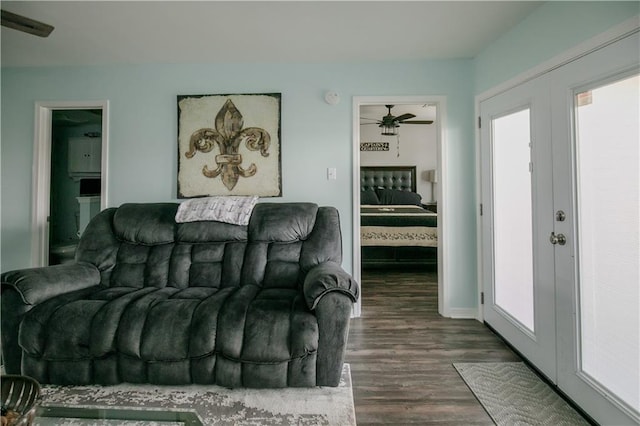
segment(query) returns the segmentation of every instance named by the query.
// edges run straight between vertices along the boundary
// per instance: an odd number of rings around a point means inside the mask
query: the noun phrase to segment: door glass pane
[[[534,331],[532,212],[532,188],[530,168],[530,111],[527,109],[492,120],[493,223],[494,259],[494,303],[529,330]]]
[[[640,131],[640,78],[636,76],[581,93],[576,95],[576,136],[578,248],[581,355],[581,370],[636,410],[640,411],[640,319],[638,305],[640,298],[640,228],[640,211],[639,207],[640,181]]]

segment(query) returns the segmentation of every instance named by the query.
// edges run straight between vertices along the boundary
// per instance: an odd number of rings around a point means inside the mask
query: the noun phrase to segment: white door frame
[[[352,217],[353,239],[353,275],[355,280],[361,284],[361,256],[360,233],[360,106],[369,105],[383,105],[388,104],[399,105],[436,104],[436,118],[434,123],[436,127],[437,167],[437,179],[439,187],[437,192],[438,218],[438,312],[445,317],[452,316],[449,299],[448,270],[448,258],[445,254],[448,246],[447,239],[449,234],[447,217],[449,192],[448,193],[446,166],[447,150],[445,141],[446,117],[446,96],[353,96],[353,137],[352,141],[353,155],[353,196]],[[362,308],[362,296],[354,306],[354,316],[360,317]],[[361,294],[366,290],[361,289]]]
[[[101,209],[108,207],[108,184],[107,173],[108,169],[109,113],[109,100],[101,101],[36,101],[35,106],[35,123],[34,136],[32,196],[31,261],[32,267],[47,266],[49,258],[49,236],[50,196],[51,156],[52,138],[52,110],[102,109],[101,197]]]

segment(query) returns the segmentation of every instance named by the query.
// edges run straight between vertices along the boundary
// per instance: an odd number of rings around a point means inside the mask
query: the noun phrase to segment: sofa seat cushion
[[[139,288],[127,287],[112,287],[76,292],[53,298],[37,306],[26,314],[21,324],[19,340],[21,348],[29,355],[50,361],[98,359],[116,353],[147,361],[187,359],[213,353],[215,348],[217,313],[224,301],[235,289],[229,288],[223,289],[194,287],[185,289],[168,287],[160,289],[152,287]]]
[[[250,364],[270,364],[287,363],[293,360],[300,359],[316,353],[318,346],[318,327],[316,318],[307,308],[298,290],[292,289],[261,289],[256,286],[245,286],[233,295],[222,310],[220,317],[218,353],[227,360]]]
[[[247,315],[245,330],[244,344],[241,358],[246,362],[271,364],[300,359],[316,353],[318,346],[318,329],[316,317],[309,312],[299,291],[295,290],[275,289],[268,289],[260,292],[251,305]]]
[[[309,311],[298,289],[265,289],[251,285],[238,288],[193,287],[184,289],[147,287],[143,288],[125,287],[103,288],[93,292],[79,291],[54,298],[37,306],[25,315],[20,331],[20,345],[29,355],[51,361],[62,361],[96,359],[117,353],[148,362],[171,362],[217,355],[236,362],[252,364],[277,364],[305,358],[316,353],[318,346],[318,329],[316,317]]]
[[[122,352],[138,358],[144,361],[156,362],[165,361],[177,361],[202,357],[213,354],[216,349],[216,334],[218,318],[218,313],[225,301],[236,289],[227,288],[217,291],[211,288],[209,297],[199,298],[184,298],[186,291],[179,292],[171,297],[153,303],[145,310],[139,310],[138,315],[144,316],[144,326],[140,327],[140,334],[126,340],[126,347],[122,346]],[[131,321],[123,321],[123,329],[138,322],[134,317]],[[139,348],[139,352],[133,352]]]
[[[93,287],[68,293],[50,299],[36,306],[25,314],[19,328],[19,345],[27,354],[41,358],[85,359],[90,357],[89,348],[91,322],[86,319],[92,319],[101,306],[107,305],[107,300],[99,300],[94,297],[103,292],[106,288]],[[131,288],[121,292],[112,292],[104,294],[106,298],[116,298],[123,294],[131,293],[137,289]]]
[[[316,386],[316,364],[319,339],[318,323],[316,318],[307,308],[298,289],[266,289],[253,285],[245,285],[232,295],[220,312],[218,329],[217,358],[215,372],[217,384],[228,387],[277,388],[291,386]]]

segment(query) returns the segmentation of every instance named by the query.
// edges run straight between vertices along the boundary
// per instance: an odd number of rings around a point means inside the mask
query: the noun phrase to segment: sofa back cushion
[[[247,238],[247,227],[212,221],[179,223],[176,233],[176,246],[173,253],[171,270],[172,274],[171,282],[177,287],[213,287],[217,288],[236,287],[240,285],[240,279]]]
[[[153,204],[125,204],[118,208],[113,217],[113,232],[118,243],[115,265],[111,274],[109,285],[113,287],[155,287],[162,288],[168,285],[170,262],[175,244],[174,238],[176,225],[174,219],[177,208],[176,203],[157,203]]]
[[[318,209],[317,204],[307,203],[265,203],[256,205],[249,223],[250,242],[284,243],[289,243],[302,241],[306,240],[313,230]]]
[[[178,224],[174,221],[178,203],[160,203],[158,204],[125,204],[116,211],[113,220],[113,231],[119,243],[115,264],[109,282],[109,286],[142,287],[173,287],[182,289],[190,287],[210,287],[219,288],[239,285],[242,263],[247,237],[247,227],[230,225],[218,222],[194,222]]]
[[[119,240],[132,244],[136,244],[149,246],[173,243],[176,224],[174,219],[177,209],[177,204],[173,203],[157,203],[153,204],[123,204],[115,213],[113,221],[114,233]]]
[[[320,207],[311,203],[264,203],[256,205],[248,227],[212,221],[194,222],[176,224],[175,217],[178,205],[174,203],[152,204],[125,204],[117,209],[110,209],[100,214],[90,223],[81,240],[77,259],[95,264],[102,272],[103,284],[113,287],[172,287],[182,289],[193,287],[222,288],[255,285],[265,288],[297,288],[301,283],[302,275],[312,267],[324,261],[341,262],[341,237],[337,212],[334,208]]]
[[[251,284],[261,286],[265,288],[295,288],[299,285],[300,271],[300,259],[303,243],[311,233],[313,229],[318,208],[315,204],[307,203],[285,204],[265,203],[255,206],[249,225],[249,241],[243,271],[243,284]]]
[[[333,208],[319,207],[312,203],[262,203],[255,206],[249,225],[249,232],[247,249],[243,272],[243,284],[252,284],[267,288],[293,289],[299,286],[304,275],[310,268],[322,262],[331,260],[341,263],[341,238],[337,211]]]

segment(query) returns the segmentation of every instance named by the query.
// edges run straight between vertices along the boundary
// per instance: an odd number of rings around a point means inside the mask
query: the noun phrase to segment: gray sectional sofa
[[[337,209],[308,203],[264,203],[255,205],[248,227],[213,221],[175,223],[177,203],[129,204],[104,210],[91,221],[79,243],[75,263],[2,273],[2,347],[6,372],[29,375],[42,383],[69,384],[113,384],[122,382],[164,384],[217,384],[228,387],[287,387],[336,386],[339,382],[346,346],[352,305],[358,298],[358,284],[341,267],[341,236]]]

